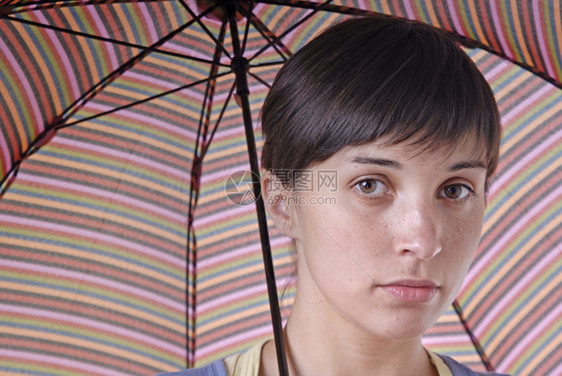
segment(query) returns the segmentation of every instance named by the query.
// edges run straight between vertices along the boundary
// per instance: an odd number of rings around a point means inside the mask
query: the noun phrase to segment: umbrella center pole
[[[243,57],[238,30],[236,14],[237,2],[233,0],[223,2],[223,9],[229,23],[232,39],[234,54],[232,61],[232,70],[235,74],[237,94],[242,111],[253,182],[253,187],[263,258],[269,301],[279,372],[279,376],[289,376],[288,366],[285,348],[281,316],[273,263],[269,238],[265,208],[261,192],[260,174],[253,127],[251,110],[249,100],[249,92],[247,74],[249,67],[249,61]]]

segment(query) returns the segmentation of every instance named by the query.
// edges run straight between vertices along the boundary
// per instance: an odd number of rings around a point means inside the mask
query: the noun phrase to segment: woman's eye
[[[455,200],[464,198],[475,193],[473,189],[463,184],[453,184],[443,187],[439,197],[444,197],[449,199],[453,199]]]
[[[356,185],[361,192],[365,194],[372,195],[382,194],[388,190],[386,186],[382,181],[374,179],[366,179],[357,183]]]

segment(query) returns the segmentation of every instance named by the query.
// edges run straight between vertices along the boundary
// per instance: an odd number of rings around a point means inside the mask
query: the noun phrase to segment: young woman
[[[294,55],[281,70],[262,109],[262,125],[266,140],[262,157],[264,197],[269,213],[280,230],[295,241],[297,256],[297,294],[284,332],[290,375],[441,375],[475,375],[472,371],[448,358],[434,354],[423,347],[420,338],[452,302],[460,288],[479,241],[485,207],[487,183],[497,164],[501,129],[497,108],[490,88],[474,64],[452,40],[427,25],[410,21],[379,17],[350,20],[330,28]],[[214,363],[204,369],[183,371],[183,375],[278,375],[274,342],[268,341],[240,354]],[[330,175],[330,185],[320,178]]]

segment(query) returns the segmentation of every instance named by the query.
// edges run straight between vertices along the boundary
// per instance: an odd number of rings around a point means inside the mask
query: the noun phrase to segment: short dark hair
[[[476,137],[480,154],[484,153],[488,179],[497,166],[501,133],[500,118],[492,90],[474,63],[450,36],[421,22],[382,16],[348,19],[326,30],[291,57],[278,74],[262,108],[262,128],[265,138],[262,156],[262,167],[273,171],[305,168],[314,162],[322,162],[347,145],[359,145],[385,137],[391,145],[408,141],[424,150],[447,145],[453,146],[469,137]]]

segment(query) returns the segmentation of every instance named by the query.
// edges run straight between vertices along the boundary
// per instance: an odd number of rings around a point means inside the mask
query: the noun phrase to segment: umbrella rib
[[[469,326],[465,318],[461,307],[456,298],[453,303],[453,307],[465,331],[469,337],[481,360],[487,371],[492,372],[495,370],[491,363],[488,357],[479,341],[474,334],[472,330]]]
[[[194,213],[197,206],[200,190],[203,152],[210,143],[207,139],[213,100],[216,85],[216,81],[218,70],[218,63],[221,57],[221,50],[217,43],[215,50],[213,61],[217,63],[212,65],[209,74],[211,78],[207,82],[204,99],[202,104],[194,152],[193,161],[191,172],[191,179],[190,196],[188,208],[188,216],[187,243],[189,248],[190,240],[192,238],[194,249],[193,256],[190,260],[190,253],[188,247],[186,260],[187,260],[186,270],[196,270],[197,265],[196,244],[196,237],[193,225]],[[190,300],[190,292],[188,286],[190,286],[189,275],[186,273],[186,304],[192,303],[192,308],[191,327],[195,328],[195,319],[197,312],[197,304],[196,295],[194,292]],[[191,367],[190,360],[195,358],[196,340],[196,335],[192,335],[189,339],[190,333],[186,331],[186,342],[190,344],[191,348],[188,348],[187,367]],[[222,45],[226,31],[226,22],[223,20],[219,36],[219,43]],[[196,273],[192,273],[191,284],[193,291],[196,291],[197,281]],[[190,307],[186,307],[187,313]]]
[[[288,57],[286,56],[291,56],[292,52],[284,45],[280,38],[276,38],[274,33],[269,30],[261,21],[261,20],[252,13],[251,17],[252,23],[256,29],[264,38],[268,43],[268,45],[272,46],[278,53],[285,62]],[[278,50],[280,46],[281,50]]]
[[[2,18],[13,21],[59,32],[101,41],[132,48],[137,48],[143,50],[149,49],[153,46],[149,46],[149,47],[128,42],[86,33],[78,31],[66,29],[52,25],[44,24],[34,21],[24,19],[20,19],[12,16],[6,16]],[[186,59],[208,64],[213,64],[214,61],[170,51],[162,50],[158,48],[153,48],[149,51]],[[186,25],[190,26],[196,20],[191,20]],[[229,67],[229,65],[218,63],[222,66]],[[180,29],[185,29],[185,26]]]
[[[275,62],[268,62],[264,63],[252,64],[249,66],[252,68],[261,67],[265,67],[281,65],[285,64],[285,62],[283,61],[279,61]]]
[[[246,49],[246,47],[249,30],[250,25],[253,25],[256,29],[268,43],[272,41],[271,37],[275,37],[275,34],[269,30],[253,12],[254,0],[252,0],[251,6],[247,9],[244,8],[245,3],[240,3],[238,10],[245,16],[247,21],[246,24],[244,36],[241,49],[241,53],[243,56]],[[280,41],[273,44],[273,47],[278,53],[285,62],[287,59],[285,55],[291,56],[292,54],[290,50]],[[284,50],[285,54],[277,48],[279,46]]]
[[[225,47],[221,44],[200,19],[203,16],[211,12],[208,10],[210,9],[214,10],[217,6],[215,5],[201,13],[198,17],[185,2],[184,0],[180,0],[180,3],[184,8],[190,15],[190,16],[194,18],[199,25],[215,43],[229,59],[232,59],[231,55],[228,52]]]
[[[558,88],[562,88],[562,82],[535,67],[521,61],[516,60],[514,57],[509,56],[503,51],[498,51],[489,46],[451,30],[442,29],[448,34],[456,38],[459,43],[468,48],[479,48],[491,53],[501,58],[519,66],[552,84]],[[324,3],[320,4],[308,1],[302,1],[296,0],[289,2],[285,0],[257,0],[257,2],[264,4],[282,5],[297,8],[318,10],[321,7],[328,12],[357,16],[367,16],[375,14],[383,15],[389,17],[396,17],[396,16],[349,7],[346,7]]]
[[[201,160],[203,159],[206,154],[208,149],[221,121],[224,115],[229,104],[235,88],[236,84],[236,82],[234,81],[227,97],[225,103],[222,108],[218,118],[213,129],[209,138],[209,141],[202,150],[201,155]]]
[[[330,4],[334,0],[328,0],[323,3],[317,7],[313,9],[313,11],[301,19],[286,30],[280,35],[257,52],[249,59],[250,61],[254,59],[265,51],[275,43],[278,43],[283,38],[295,29],[312,17],[317,13],[322,10]]]
[[[249,18],[247,13],[246,15],[246,23],[243,40],[241,50],[243,56],[246,49],[247,42],[249,34],[250,22],[250,16]],[[253,15],[253,9],[255,4],[255,0],[251,0],[249,8],[248,13]],[[247,4],[245,3],[240,3],[240,6]],[[246,9],[242,11],[246,12]]]
[[[128,108],[165,96],[185,89],[191,87],[204,83],[212,79],[221,77],[229,74],[232,72],[224,72],[218,74],[214,77],[210,77],[185,85],[179,87],[156,95],[121,106],[98,114],[83,118],[79,120],[73,122],[60,125],[57,129],[62,129],[90,120],[106,115],[113,113],[120,110]]]
[[[255,74],[251,72],[248,72],[248,74],[261,83],[268,88],[271,89],[271,85],[264,80],[260,78],[260,77]]]
[[[295,8],[310,9],[317,10],[315,9],[323,8],[321,9],[332,13],[336,13],[359,16],[360,15],[370,15],[374,13],[374,12],[356,8],[329,4],[325,2],[321,4],[319,3],[307,1],[294,1],[288,2],[285,0],[256,0],[260,3],[266,4],[281,5]]]
[[[126,71],[131,68],[145,57],[156,49],[156,47],[161,45],[174,37],[195,22],[195,20],[191,20],[179,28],[168,34],[150,46],[145,48],[138,54],[105,77],[87,91],[79,98],[75,101],[63,112],[60,120],[63,122],[69,118],[75,113],[105,87]]]
[[[20,13],[45,9],[82,6],[100,4],[108,4],[108,0],[98,0],[82,1],[78,0],[72,1],[62,2],[59,0],[46,0],[42,1],[29,2],[21,4],[16,4],[11,6],[10,13]],[[111,4],[120,3],[125,3],[138,2],[138,0],[114,0],[110,2]],[[162,0],[143,0],[143,2],[157,2]]]

